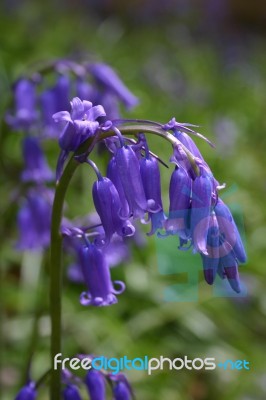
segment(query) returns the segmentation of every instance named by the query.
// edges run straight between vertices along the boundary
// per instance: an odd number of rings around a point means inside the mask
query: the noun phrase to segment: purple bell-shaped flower
[[[154,206],[154,200],[146,200],[146,198],[141,176],[140,172],[140,168],[139,161],[133,149],[129,146],[123,146],[117,149],[115,156],[115,162],[117,173],[122,185],[127,202],[129,206],[129,214],[125,217],[130,218],[132,215],[134,219],[136,218],[143,218],[145,213],[152,210]]]
[[[115,157],[112,157],[109,162],[108,164],[107,171],[107,176],[114,184],[116,188],[119,195],[121,206],[119,214],[120,214],[121,218],[128,218],[126,217],[130,214],[129,209],[129,207],[125,194],[122,183],[119,176],[117,172],[117,169]]]
[[[50,181],[55,177],[48,165],[42,150],[39,142],[37,138],[27,136],[23,141],[23,148],[22,148],[25,167],[21,175],[22,181],[27,182],[32,182],[39,183],[43,182]]]
[[[105,177],[100,177],[93,185],[93,191],[92,189],[94,203],[96,210],[98,213],[102,223],[105,233],[106,239],[106,243],[109,243],[114,233],[116,233],[120,236],[131,236],[134,234],[135,230],[134,226],[128,221],[121,219],[120,214],[122,206],[120,200],[119,195],[116,188],[111,180]]]
[[[133,392],[131,387],[125,375],[121,373],[116,375],[110,374],[109,377],[111,380],[113,384],[113,400],[131,400],[133,397]]]
[[[15,398],[15,400],[35,400],[37,395],[37,393],[34,382],[30,382],[22,388],[18,393]]]
[[[194,250],[203,254],[208,255],[207,246],[207,237],[210,220],[211,208],[212,200],[213,182],[211,178],[207,175],[201,175],[194,180],[192,184],[192,192],[191,215],[191,225],[192,239]]]
[[[214,210],[217,216],[220,231],[223,236],[225,241],[226,241],[231,245],[233,253],[240,263],[246,263],[247,258],[244,246],[240,235],[237,227],[230,211],[226,204],[219,198]]]
[[[163,229],[163,225],[165,220],[161,196],[161,189],[160,172],[158,162],[155,157],[148,156],[141,159],[140,162],[140,171],[145,194],[147,202],[153,203],[152,207],[150,207],[149,216],[149,220],[151,220],[151,230],[147,235],[151,235],[155,233],[157,229]]]
[[[121,381],[120,381],[114,386],[113,390],[114,400],[130,400],[132,399],[131,392],[128,386],[125,382]]]
[[[70,93],[70,78],[66,75],[60,75],[57,80],[56,84],[52,87],[44,91],[40,96],[40,100],[42,115],[43,128],[44,132],[44,136],[54,138],[59,138],[59,131],[57,127],[53,118],[53,115],[61,110],[66,110],[70,109],[69,99]]]
[[[104,400],[106,399],[105,394],[106,396],[106,387],[105,378],[103,374],[99,371],[91,369],[88,373],[87,373],[85,378],[85,382],[88,392],[90,396],[90,400]]]
[[[113,282],[119,286],[119,290],[115,289],[111,280],[110,270],[102,250],[94,244],[88,244],[88,245],[80,249],[79,254],[80,261],[85,282],[88,288],[88,292],[83,292],[80,297],[81,304],[85,306],[89,305],[98,306],[106,306],[117,303],[116,295],[122,293],[125,289],[125,284],[120,281]]]
[[[77,386],[72,384],[68,384],[64,389],[62,395],[63,393],[63,399],[66,400],[82,400],[79,390]]]
[[[130,108],[138,104],[138,100],[129,90],[120,79],[113,69],[107,65],[102,63],[91,64],[88,68],[90,73],[94,76],[98,84],[100,84],[105,91],[110,92],[118,97],[118,99],[122,101],[127,108]]]
[[[15,129],[19,129],[28,130],[31,126],[37,119],[37,113],[35,109],[36,102],[35,85],[33,82],[27,79],[20,79],[16,84],[14,89],[15,93],[14,97],[15,97],[15,116],[7,115],[6,120],[9,125],[11,125]]]
[[[51,208],[50,192],[39,190],[32,190],[28,195],[26,200],[18,212],[17,220],[20,237],[17,243],[17,248],[20,250],[39,250],[45,248],[49,245],[50,239]]]
[[[165,229],[168,234],[178,234],[182,239],[186,240],[190,238],[189,223],[190,206],[191,198],[191,193],[192,181],[185,169],[176,167],[172,174],[170,182],[169,193],[169,198],[170,202],[169,209],[169,216],[165,224]]]

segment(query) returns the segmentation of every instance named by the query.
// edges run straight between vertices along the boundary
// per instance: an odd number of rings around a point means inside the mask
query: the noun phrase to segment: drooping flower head
[[[169,234],[178,234],[181,238],[185,240],[190,239],[190,220],[189,222],[192,184],[192,180],[184,168],[180,167],[176,167],[173,172],[171,176],[169,191],[169,198],[170,202],[169,207],[169,215],[165,225],[166,232]]]
[[[214,209],[217,219],[219,227],[219,258],[218,273],[222,279],[227,278],[230,285],[235,292],[239,293],[241,289],[238,270],[238,262],[245,263],[247,258],[240,234],[229,209],[220,198],[218,201]]]
[[[107,171],[107,176],[113,183],[114,184],[119,195],[120,203],[121,204],[119,214],[122,218],[126,218],[130,215],[129,206],[128,202],[127,201],[122,183],[118,173],[117,174],[117,169],[115,157],[112,157],[109,162],[108,164]]]
[[[154,200],[146,200],[146,198],[141,176],[140,170],[140,166],[139,161],[134,151],[131,146],[123,146],[118,148],[115,154],[115,162],[116,172],[121,183],[123,188],[124,194],[128,204],[129,208],[129,213],[126,217],[128,218],[132,216],[134,218],[143,218],[145,213],[149,211],[153,211],[154,204]]]
[[[114,267],[129,259],[130,255],[129,243],[126,243],[119,235],[115,234],[112,239],[112,241],[104,246],[104,254],[106,261],[110,268]],[[82,271],[80,262],[76,261],[69,265],[67,275],[69,279],[73,282],[78,283],[85,283],[84,278]],[[96,235],[97,239],[100,235],[100,238],[106,236],[102,228],[99,236]],[[69,253],[70,248],[68,244],[67,249]],[[99,227],[96,232],[101,229]]]
[[[82,270],[85,282],[88,288],[88,291],[81,294],[80,299],[81,304],[85,306],[89,305],[98,306],[107,306],[116,303],[117,301],[116,295],[122,293],[125,288],[125,284],[120,281],[113,282],[119,286],[119,290],[115,289],[111,280],[109,266],[105,258],[103,251],[94,244],[87,243],[89,244],[80,248],[79,255]]]
[[[17,244],[17,248],[20,250],[39,250],[45,248],[49,245],[50,239],[51,208],[52,193],[44,189],[31,189],[28,194],[18,213],[17,220],[20,237]]]
[[[158,162],[156,158],[149,155],[148,151],[146,155],[140,161],[140,171],[145,194],[147,202],[154,203],[150,208],[151,211],[148,212],[149,219],[151,222],[151,229],[148,235],[154,234],[158,229],[162,229],[165,220],[165,216],[163,210],[161,195],[161,185],[160,172]]]
[[[131,400],[133,397],[133,392],[131,387],[125,375],[121,373],[120,374],[114,375],[109,375],[109,377],[113,383],[113,392],[114,400]]]
[[[116,233],[121,236],[132,236],[135,231],[134,227],[130,222],[123,219],[119,216],[121,209],[121,204],[118,192],[111,180],[105,177],[101,178],[94,183],[92,192],[95,208],[99,215],[105,232],[106,238],[106,242],[109,243],[112,236]]]
[[[220,231],[224,241],[228,242],[232,248],[233,253],[240,263],[246,263],[247,258],[244,246],[239,232],[232,215],[227,205],[219,198],[217,203],[214,209],[216,214],[219,226]]]
[[[63,390],[63,399],[66,400],[82,400],[79,390],[77,386],[72,384],[67,384],[67,385]]]
[[[22,172],[21,177],[22,181],[27,182],[31,182],[40,183],[50,181],[55,177],[48,165],[44,155],[38,139],[34,137],[28,136],[24,138],[22,148],[23,156],[24,160],[25,168]]]
[[[88,373],[87,373],[85,378],[85,382],[88,392],[90,396],[90,400],[105,400],[106,398],[106,387],[105,378],[103,374],[100,371],[91,369]]]
[[[36,120],[38,115],[35,108],[36,104],[35,84],[31,81],[27,79],[20,79],[16,84],[14,89],[15,107],[15,116],[7,115],[6,118],[7,123],[12,126],[13,129],[17,129],[28,130],[31,126]]]
[[[40,97],[41,115],[42,113],[43,136],[50,138],[58,138],[60,132],[53,119],[53,115],[61,110],[69,110],[70,108],[69,100],[70,92],[70,78],[66,75],[60,75],[57,79],[56,84],[52,87],[48,88],[41,93]]]
[[[123,381],[119,381],[115,386],[113,390],[114,398],[114,400],[128,400],[132,399],[131,393],[129,389],[125,383]]]
[[[15,400],[35,400],[37,395],[37,393],[34,382],[30,382],[22,388],[18,393],[15,398]]]
[[[193,181],[192,186],[191,218],[191,225],[192,239],[194,250],[204,254],[208,254],[207,249],[207,237],[210,220],[211,209],[212,195],[212,190],[213,188],[211,179],[207,176],[199,176]]]
[[[124,84],[115,72],[111,67],[105,64],[101,63],[96,63],[94,64],[90,64],[88,67],[89,72],[92,74],[98,83],[102,88],[103,91],[116,95],[118,99],[124,103],[127,108],[130,108],[138,104],[138,100],[129,90]],[[101,101],[104,100],[104,95],[103,95]],[[103,101],[99,104],[104,104],[104,101]]]

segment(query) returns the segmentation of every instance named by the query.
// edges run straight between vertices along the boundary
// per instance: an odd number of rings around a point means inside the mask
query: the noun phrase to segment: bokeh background
[[[2,0],[0,7],[0,111],[2,120],[10,101],[12,82],[33,63],[61,57],[82,60],[99,60],[111,65],[140,100],[140,104],[130,113],[122,111],[124,116],[167,122],[171,118],[200,125],[200,131],[217,145],[213,150],[204,142],[197,139],[197,143],[218,180],[228,184],[222,196],[233,211],[242,228],[248,254],[248,263],[240,268],[241,278],[247,289],[247,295],[239,298],[214,296],[199,271],[198,296],[194,301],[164,301],[164,290],[171,285],[186,282],[186,274],[179,275],[185,255],[179,252],[174,241],[170,245],[158,244],[158,239],[143,237],[143,246],[132,247],[132,259],[113,270],[113,277],[126,280],[127,288],[116,306],[95,309],[80,307],[78,300],[82,288],[64,279],[63,315],[63,354],[68,357],[78,352],[99,354],[109,357],[158,357],[215,357],[219,361],[244,359],[250,362],[251,370],[179,371],[159,371],[150,376],[141,371],[127,374],[138,400],[261,400],[266,398],[266,318],[265,265],[266,245],[265,206],[266,184],[265,176],[266,122],[266,3],[261,0],[163,0],[139,0],[126,2],[121,0],[31,1]],[[0,141],[1,185],[1,239],[1,358],[0,383],[3,400],[11,400],[25,379],[25,369],[33,348],[32,375],[35,380],[46,370],[49,362],[49,319],[47,311],[47,274],[38,267],[45,264],[45,255],[15,252],[14,245],[17,239],[16,216],[18,205],[14,194],[18,188],[22,163],[20,153],[21,137],[2,128]],[[87,168],[81,167],[68,194],[68,216],[83,216],[89,211],[92,179]],[[151,148],[167,162],[171,152],[170,147],[154,138]],[[163,253],[172,260],[172,273],[162,274],[159,263]],[[50,143],[46,149],[51,165],[55,166],[58,149],[56,143]],[[167,210],[169,171],[163,169],[163,193]],[[47,389],[41,388],[39,399],[48,399]],[[200,260],[196,254],[190,262],[200,265]]]

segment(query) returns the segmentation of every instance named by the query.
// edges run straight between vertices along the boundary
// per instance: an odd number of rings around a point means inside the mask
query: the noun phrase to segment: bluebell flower
[[[114,400],[128,400],[132,399],[131,392],[128,386],[125,382],[121,381],[120,381],[116,383],[113,389]]]
[[[80,77],[79,77],[76,82],[76,87],[77,97],[81,99],[82,101],[85,100],[91,101],[94,103],[95,103],[94,98],[95,94],[95,90],[91,84],[90,84]]]
[[[99,371],[91,369],[86,375],[85,378],[85,383],[88,390],[88,392],[90,396],[90,400],[105,400],[106,398],[106,389],[105,378],[103,374]]]
[[[68,75],[63,74],[58,76],[55,86],[53,88],[54,93],[56,101],[56,112],[58,112],[61,110],[69,110],[70,106],[69,102],[71,93],[71,83],[70,79]]]
[[[134,226],[130,222],[123,219],[119,216],[122,206],[120,200],[119,195],[116,188],[111,180],[105,177],[100,177],[93,185],[93,191],[92,189],[94,203],[96,210],[98,213],[102,223],[105,233],[105,239],[106,243],[109,243],[114,233],[116,233],[121,236],[131,236],[134,234],[135,230]]]
[[[129,247],[121,237],[115,234],[113,237],[111,242],[104,247],[104,254],[106,261],[110,268],[114,267],[126,261],[130,258],[130,252]],[[69,265],[68,269],[67,274],[68,279],[76,283],[84,283],[84,275],[83,275],[80,263],[76,262]],[[69,251],[69,246],[68,249]]]
[[[215,278],[217,272],[222,279],[226,278],[233,290],[239,293],[241,289],[240,284],[238,270],[238,262],[246,262],[246,253],[240,236],[230,211],[228,207],[224,204],[222,200],[218,199],[213,211],[209,220],[209,225],[207,237],[207,252],[201,254],[204,270],[204,274],[206,281],[210,284],[212,284]],[[207,221],[207,217],[205,217],[205,221]],[[199,226],[202,224],[199,221]]]
[[[113,383],[113,400],[131,400],[133,397],[133,392],[131,387],[125,375],[121,373],[116,375],[110,374],[109,377]]]
[[[77,386],[72,384],[69,384],[64,388],[63,393],[63,399],[66,400],[82,400],[79,390]]]
[[[167,220],[165,224],[165,229],[168,234],[178,234],[182,239],[186,240],[190,238],[190,220],[189,222],[190,210],[191,195],[192,185],[192,181],[184,168],[180,167],[181,168],[176,167],[171,176],[169,191],[169,198],[170,202],[169,207],[169,215]]]
[[[88,66],[89,73],[90,72],[96,80],[96,82],[102,86],[103,90],[107,92],[110,92],[116,95],[124,104],[128,109],[138,104],[138,99],[131,93],[118,76],[111,67],[105,64],[101,63],[95,63]]]
[[[129,213],[126,218],[133,216],[133,218],[143,218],[144,214],[149,211],[153,212],[154,202],[153,200],[146,200],[144,189],[141,177],[139,161],[133,149],[129,146],[123,146],[120,148],[118,148],[115,154],[115,164],[117,173],[122,185],[124,191],[125,197],[129,206]]]
[[[151,230],[147,235],[151,235],[155,233],[157,229],[162,229],[165,220],[165,216],[163,210],[161,195],[161,187],[160,172],[158,162],[156,158],[148,155],[140,160],[140,171],[145,194],[147,202],[153,203],[149,208],[153,210],[148,212],[149,220],[151,220]]]
[[[22,388],[18,393],[15,398],[15,400],[35,400],[37,395],[37,393],[34,382],[30,382]]]
[[[6,118],[7,123],[13,127],[13,129],[17,129],[28,130],[36,120],[38,115],[35,108],[36,104],[35,84],[31,81],[26,79],[20,79],[15,86],[15,95],[14,93],[15,101],[15,116],[7,115]]]
[[[71,112],[66,111],[62,111],[57,113],[53,115],[54,122],[66,122],[66,125],[61,134],[59,139],[59,143],[61,148],[66,151],[75,151],[81,143],[82,143],[89,137],[94,135],[99,127],[99,123],[97,120],[97,118],[107,115],[101,105],[95,106],[93,107],[91,102],[87,101],[82,101],[76,96],[71,102]]]
[[[203,254],[208,255],[207,246],[207,237],[210,220],[212,201],[213,185],[213,181],[211,177],[207,175],[201,175],[194,180],[192,184],[192,190],[191,213],[191,228],[192,240],[193,246],[195,251]]]
[[[247,258],[244,246],[239,232],[232,215],[229,209],[225,203],[219,198],[217,203],[214,209],[216,214],[219,226],[220,231],[223,236],[223,240],[229,243],[232,248],[232,252],[234,253],[235,258],[237,258],[240,263],[246,263]]]
[[[115,157],[112,157],[109,162],[108,164],[107,171],[107,176],[114,184],[118,192],[120,200],[121,206],[120,211],[120,215],[122,218],[126,218],[130,213],[129,209],[129,205],[126,198],[122,183],[120,179],[118,172],[117,174],[117,169]]]
[[[55,93],[54,88],[52,88],[45,90],[40,96],[40,102],[42,118],[42,124],[43,126],[42,131],[42,135],[45,137],[54,138],[58,138],[60,132],[52,116],[61,109],[57,109],[57,105],[56,97]]]
[[[25,168],[22,173],[21,176],[22,181],[27,182],[32,182],[39,183],[43,182],[50,181],[55,177],[48,165],[42,150],[39,142],[37,138],[28,136],[23,140],[22,150],[25,166]]]
[[[68,76],[64,75],[60,75],[57,80],[56,84],[52,87],[45,90],[40,96],[40,101],[43,123],[44,127],[43,128],[44,131],[42,135],[53,138],[58,138],[59,134],[58,126],[57,127],[53,118],[53,115],[61,110],[66,110],[70,109],[69,99],[70,93],[70,80]]]
[[[28,194],[18,213],[17,220],[19,233],[20,237],[17,243],[17,248],[20,250],[38,250],[48,247],[50,240],[51,208],[51,193],[44,190],[31,190]]]
[[[97,226],[100,222],[99,216],[95,213],[90,215],[87,221],[94,229],[89,229],[85,226],[85,230],[82,231],[84,228],[76,228],[74,227],[80,225],[81,221],[75,221],[73,225],[70,221],[64,221],[61,227],[61,231],[64,237],[63,245],[65,250],[66,251],[79,259],[79,253],[81,245],[80,242],[80,235],[79,230],[82,235],[84,231],[89,232],[89,237],[95,237],[98,242],[102,243],[105,237],[105,233],[102,226]],[[106,261],[110,268],[114,267],[130,258],[130,253],[128,244],[125,242],[124,238],[115,233],[112,237],[112,240],[104,245],[104,256]],[[71,264],[69,265],[67,273],[68,278],[73,282],[78,283],[84,283],[84,278],[80,262],[76,260]]]
[[[105,258],[103,251],[94,244],[89,244],[85,247],[82,247],[79,252],[79,256],[83,274],[85,282],[88,288],[88,292],[83,292],[80,297],[81,305],[106,306],[116,303],[117,301],[116,295],[122,293],[125,288],[125,284],[120,281],[113,282],[119,286],[119,290],[115,289],[111,280],[109,266]]]

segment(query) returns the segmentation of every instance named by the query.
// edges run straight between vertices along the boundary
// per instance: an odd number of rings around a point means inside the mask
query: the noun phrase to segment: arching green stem
[[[72,157],[67,165],[61,178],[56,188],[52,213],[51,238],[50,261],[50,306],[51,328],[51,364],[50,393],[50,400],[57,400],[61,398],[61,369],[58,365],[58,369],[54,369],[54,357],[61,352],[61,303],[62,281],[62,236],[60,231],[63,208],[65,196],[70,181],[79,163]]]

